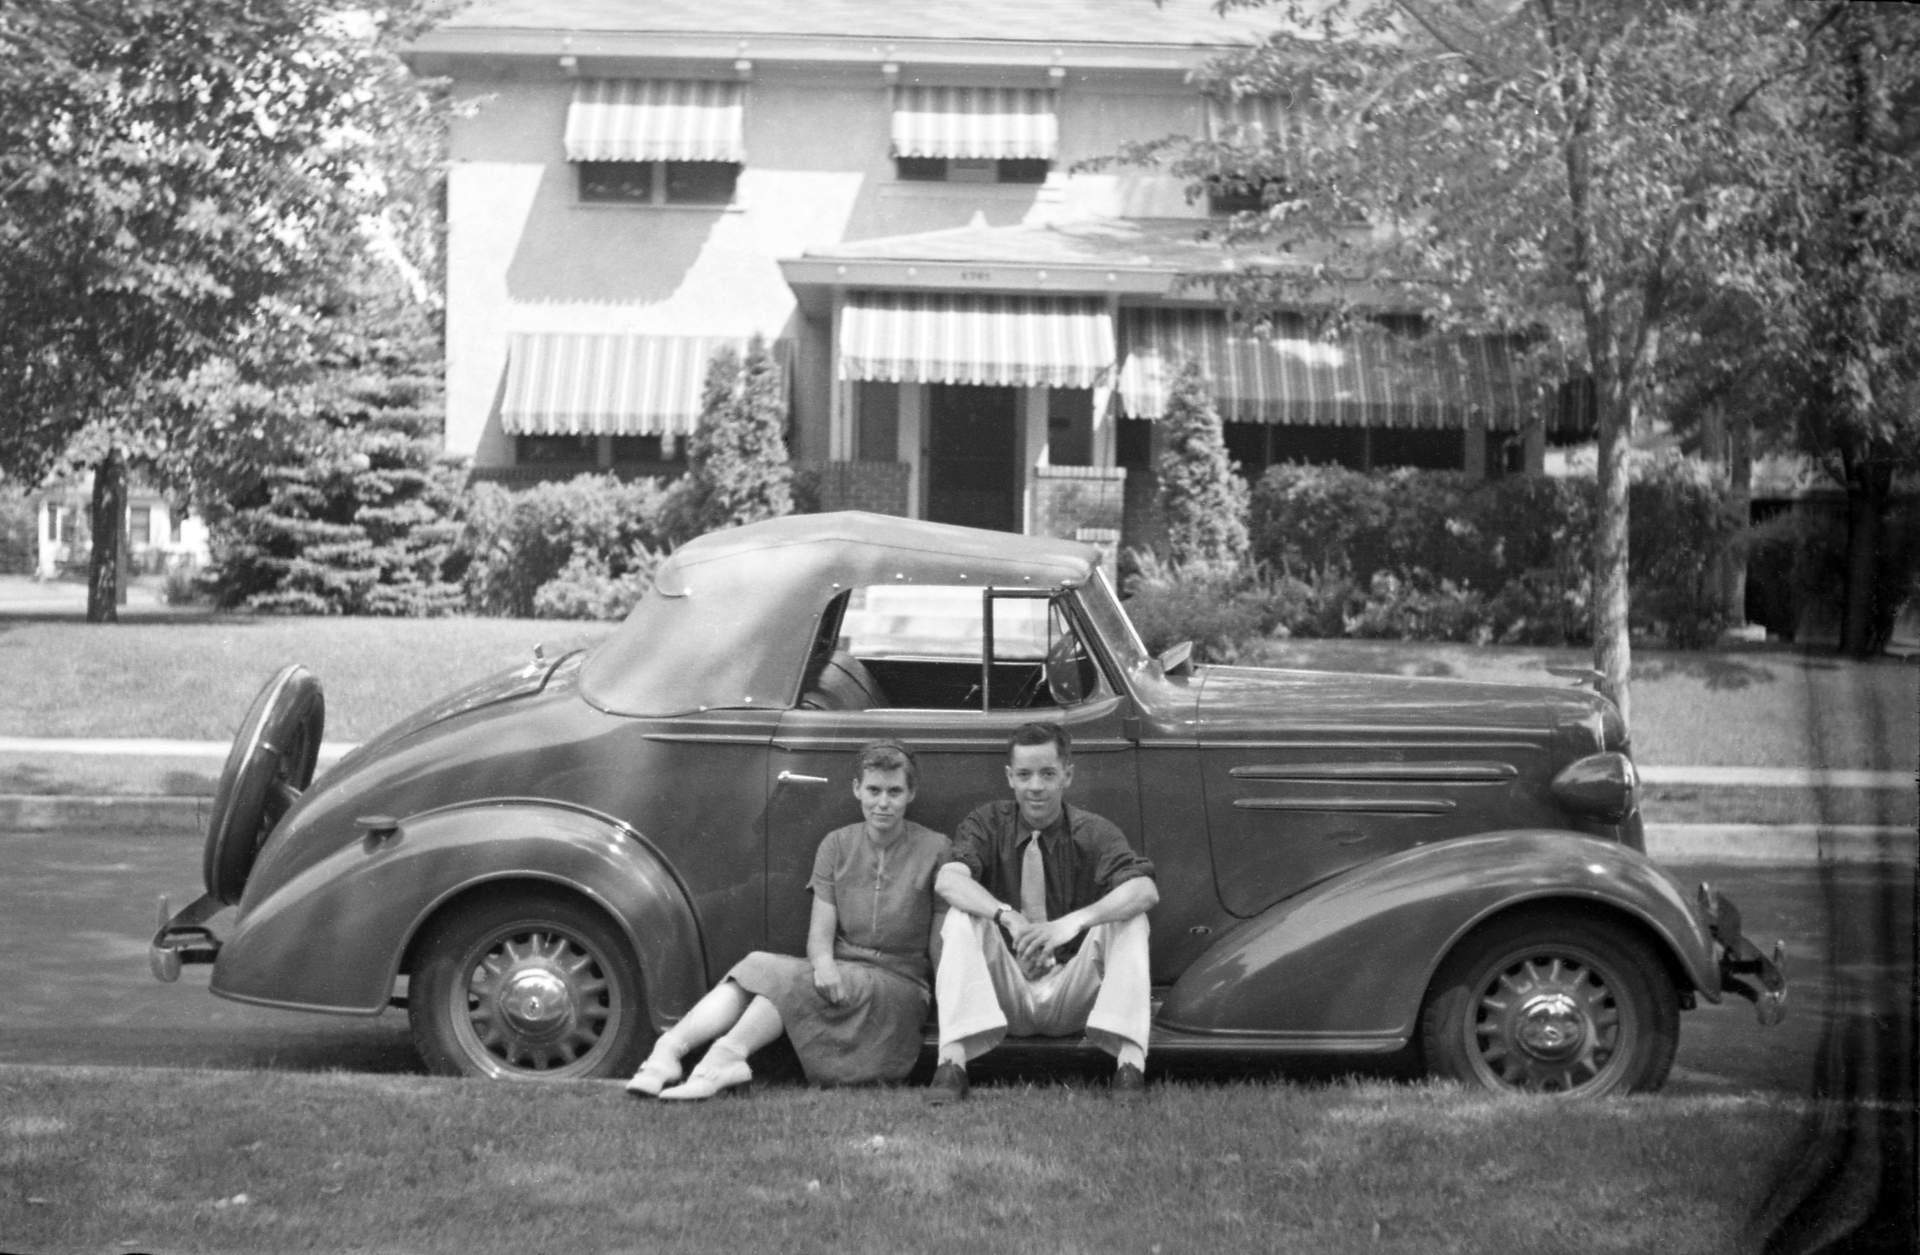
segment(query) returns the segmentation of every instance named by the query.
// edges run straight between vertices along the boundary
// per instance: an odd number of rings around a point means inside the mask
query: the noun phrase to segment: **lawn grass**
[[[257,690],[283,665],[299,661],[321,678],[327,701],[326,739],[357,741],[478,678],[525,663],[537,642],[552,654],[595,642],[611,630],[608,624],[480,618],[402,619],[273,617],[236,615],[131,622],[106,626],[33,619],[0,620],[0,689],[9,695],[0,734],[58,737],[150,737],[224,741],[230,738]]]
[[[0,734],[60,737],[152,737],[223,741],[231,736],[253,694],[280,665],[303,661],[326,688],[328,740],[358,741],[470,681],[523,662],[538,641],[551,653],[595,642],[612,629],[609,624],[469,618],[418,620],[235,616],[141,620],[103,628],[67,621],[0,619],[0,690],[8,694]],[[1777,650],[1636,653],[1633,695],[1635,750],[1641,762],[1695,765],[1810,766],[1910,771],[1920,755],[1920,667],[1894,658],[1861,662]],[[1561,683],[1545,667],[1591,665],[1585,650],[1341,641],[1268,641],[1254,658],[1265,665],[1440,676],[1508,682]]]
[[[1574,1103],[1496,1098],[1438,1085],[1179,1082],[1157,1085],[1139,1107],[1115,1107],[1098,1087],[989,1085],[961,1108],[926,1109],[917,1090],[823,1092],[781,1086],[687,1107],[627,1099],[613,1083],[518,1085],[393,1076],[0,1068],[0,1247],[25,1250],[738,1251],[1360,1252],[1533,1251],[1716,1253],[1754,1249],[1753,1227],[1816,1109],[1805,1100],[1775,1096],[1633,1098]]]

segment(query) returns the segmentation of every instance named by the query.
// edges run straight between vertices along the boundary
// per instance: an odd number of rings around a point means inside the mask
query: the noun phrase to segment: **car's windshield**
[[[1091,580],[1081,590],[1082,603],[1099,636],[1103,638],[1121,671],[1129,674],[1149,662],[1150,655],[1101,570],[1096,569]]]

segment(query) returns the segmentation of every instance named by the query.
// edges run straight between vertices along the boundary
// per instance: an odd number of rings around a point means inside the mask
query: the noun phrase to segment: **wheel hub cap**
[[[1588,1024],[1575,1000],[1564,994],[1542,994],[1527,1000],[1520,1009],[1516,1026],[1516,1036],[1523,1048],[1536,1058],[1551,1061],[1563,1060],[1577,1055],[1585,1046],[1589,1033]]]
[[[571,992],[566,982],[556,974],[542,967],[516,971],[509,979],[500,996],[499,1003],[502,1016],[519,1035],[535,1038],[551,1036],[571,1022],[574,1014]]]

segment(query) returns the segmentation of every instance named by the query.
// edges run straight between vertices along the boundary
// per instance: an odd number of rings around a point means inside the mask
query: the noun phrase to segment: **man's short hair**
[[[896,741],[887,740],[870,743],[862,747],[857,756],[853,779],[857,786],[869,770],[884,772],[904,770],[909,790],[917,790],[918,772],[916,757],[904,745]]]
[[[1071,736],[1062,725],[1052,722],[1030,722],[1017,727],[1009,738],[1008,753],[1010,761],[1014,749],[1023,746],[1036,746],[1050,744],[1056,747],[1059,760],[1064,764],[1071,760]]]

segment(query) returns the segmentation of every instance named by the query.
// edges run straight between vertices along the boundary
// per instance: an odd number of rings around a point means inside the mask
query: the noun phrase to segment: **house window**
[[[130,508],[129,525],[129,538],[132,545],[139,547],[149,546],[152,542],[152,508],[148,506],[134,506]]]
[[[896,157],[896,171],[899,181],[986,184],[1035,185],[1044,184],[1051,169],[1051,161],[1034,158],[959,158],[918,156],[914,157]]]
[[[733,203],[740,167],[738,163],[711,161],[593,161],[576,163],[580,203],[652,205],[700,205],[723,206]]]
[[[1205,191],[1210,214],[1214,216],[1227,216],[1238,213],[1259,211],[1285,197],[1288,189],[1282,180],[1270,179],[1255,182],[1219,174],[1206,176]]]
[[[613,466],[625,468],[641,467],[673,469],[686,461],[686,440],[655,434],[615,436],[611,438],[611,457]]]
[[[518,435],[516,439],[516,461],[523,465],[563,465],[582,464],[590,466],[597,463],[597,437],[590,435]]]

